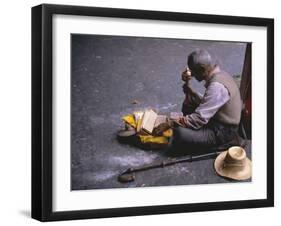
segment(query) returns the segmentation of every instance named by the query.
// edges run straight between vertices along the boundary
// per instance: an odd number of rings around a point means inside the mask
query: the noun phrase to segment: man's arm
[[[199,106],[196,108],[195,112],[182,118],[180,121],[182,123],[187,127],[195,129],[199,129],[203,126],[207,124],[209,121],[216,113],[230,98],[229,93],[225,86],[220,83],[216,82],[212,82],[207,88]]]
[[[192,96],[196,98],[194,99],[200,100],[204,97],[203,96],[202,94],[195,91],[186,83],[183,85],[183,92],[188,95],[192,97]]]

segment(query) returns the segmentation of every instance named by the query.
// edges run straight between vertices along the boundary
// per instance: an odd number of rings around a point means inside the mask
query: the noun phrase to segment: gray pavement
[[[122,116],[137,110],[153,108],[162,114],[167,114],[172,111],[180,111],[184,95],[181,88],[182,84],[180,77],[181,72],[186,66],[186,59],[188,54],[197,48],[205,48],[214,56],[218,64],[232,75],[241,75],[246,47],[245,43],[196,41],[191,40],[166,39],[125,37],[97,36],[72,34],[71,98],[71,180],[72,190],[148,186],[178,185],[197,184],[224,183],[233,182],[217,176],[213,168],[213,159],[189,163],[184,163],[159,169],[138,173],[134,182],[123,184],[117,181],[118,173],[129,167],[138,166],[166,158],[161,151],[145,150],[129,145],[119,143],[116,139],[116,132],[123,127]],[[192,80],[192,86],[199,92],[204,93],[204,85]],[[251,156],[250,142],[247,148],[248,155]],[[133,100],[138,100],[140,104],[132,104]]]

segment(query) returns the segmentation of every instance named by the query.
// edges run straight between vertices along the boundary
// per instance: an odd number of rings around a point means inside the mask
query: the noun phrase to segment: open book
[[[151,108],[150,110],[146,110],[140,117],[138,114],[139,120],[137,120],[137,132],[143,131],[147,133],[152,134],[154,128],[155,128],[162,123],[166,122],[167,120],[167,116],[163,115],[159,115],[154,111]]]

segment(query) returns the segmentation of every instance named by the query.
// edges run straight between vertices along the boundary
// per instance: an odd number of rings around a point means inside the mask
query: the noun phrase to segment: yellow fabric
[[[140,142],[145,144],[146,143],[163,144],[167,144],[168,142],[168,138],[172,136],[173,133],[172,129],[167,129],[169,130],[164,131],[162,135],[162,136],[143,135],[138,134],[136,135],[140,138]],[[137,122],[136,122],[133,114],[129,114],[122,117],[123,121],[127,123],[131,126],[136,129],[137,127]]]
[[[136,123],[133,115],[131,113],[130,115],[126,115],[122,117],[123,121],[124,121],[134,128],[138,127],[137,126],[137,123]]]
[[[138,136],[140,139],[141,143],[150,143],[163,144],[167,144],[168,142],[168,138],[163,136],[159,136],[145,135],[138,135]]]

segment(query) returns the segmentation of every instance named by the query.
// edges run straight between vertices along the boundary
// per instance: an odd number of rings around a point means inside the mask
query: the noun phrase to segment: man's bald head
[[[205,50],[204,50],[198,49],[200,50],[196,50],[189,55],[188,58],[187,62],[188,66],[191,71],[193,77],[194,76],[198,81],[202,81],[204,79],[206,79],[214,67],[214,66],[211,55]]]
[[[213,66],[211,55],[205,50],[203,50],[199,49],[191,53],[188,57],[188,62],[187,62],[190,69],[200,67]]]

